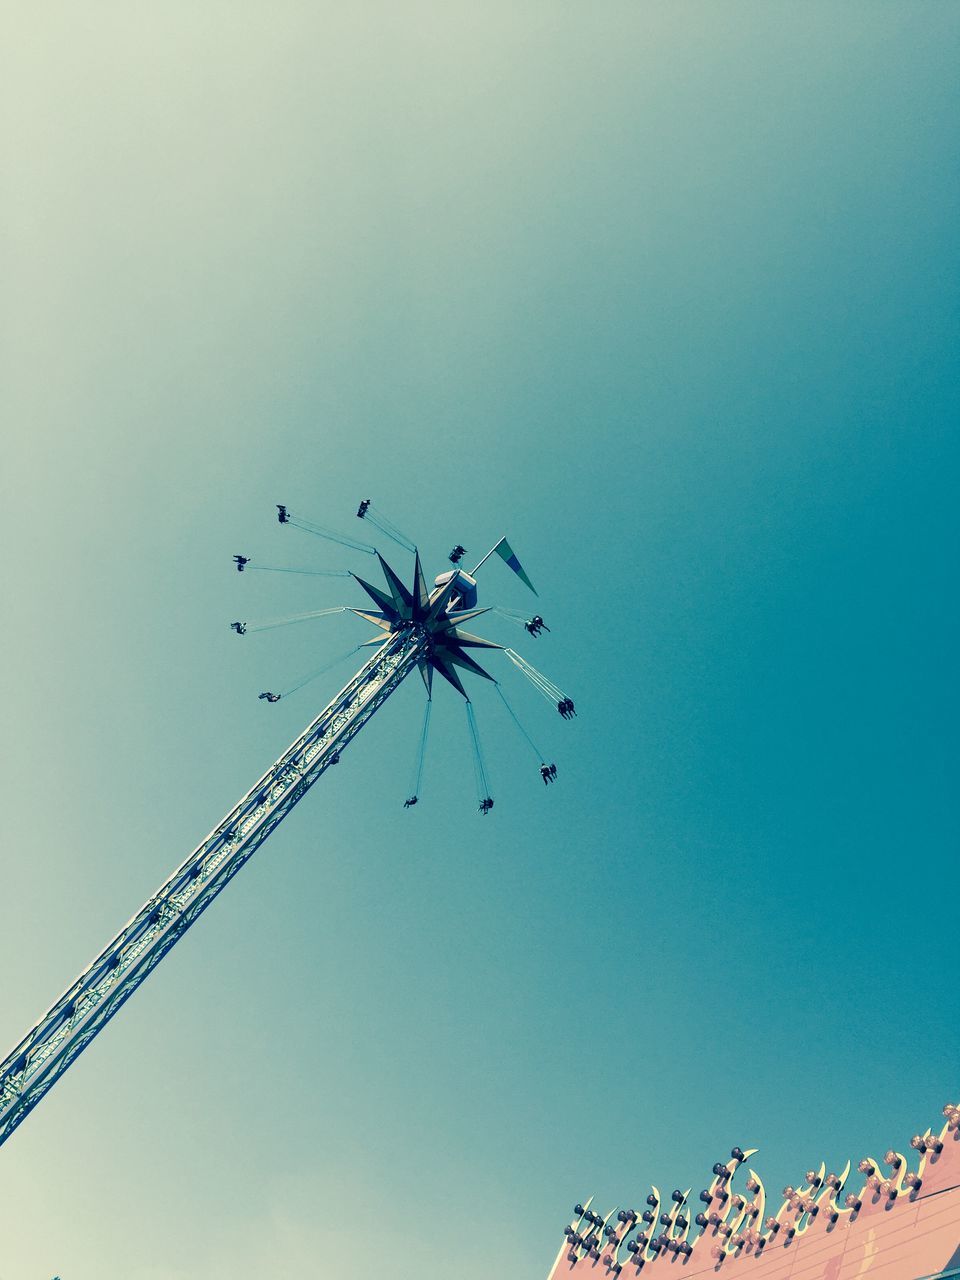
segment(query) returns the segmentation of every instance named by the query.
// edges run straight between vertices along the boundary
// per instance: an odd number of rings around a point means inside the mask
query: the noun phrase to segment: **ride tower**
[[[435,671],[464,698],[478,760],[479,747],[471,704],[458,672],[468,672],[501,686],[467,651],[502,650],[544,696],[552,699],[559,689],[508,648],[463,630],[463,625],[491,610],[477,607],[477,568],[468,574],[451,552],[452,569],[438,575],[429,588],[415,547],[413,580],[409,589],[375,548],[323,532],[344,544],[371,551],[378,559],[385,583],[383,589],[350,572],[375,607],[320,610],[309,616],[348,611],[377,628],[377,634],[357,647],[375,650],[357,672],[80,974],[0,1063],[0,1142],[1,1146],[328,768],[338,763],[342,752],[412,671],[420,671],[428,697],[428,715]],[[241,573],[255,567],[247,556],[233,557]],[[494,802],[487,794],[481,799],[480,813],[489,814]],[[510,565],[501,545],[515,558],[504,540],[493,549]],[[294,523],[285,507],[280,507],[280,524]],[[247,631],[243,623],[231,625],[241,635]],[[260,694],[272,702],[282,695]],[[533,588],[522,569],[519,576]]]

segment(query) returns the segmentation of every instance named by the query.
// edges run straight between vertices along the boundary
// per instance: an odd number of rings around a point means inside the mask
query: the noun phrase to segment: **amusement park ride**
[[[508,704],[498,683],[470,654],[500,649],[566,720],[574,716],[573,700],[514,651],[463,630],[464,625],[490,610],[477,607],[477,571],[495,552],[532,591],[534,587],[504,538],[468,574],[459,566],[466,549],[459,545],[449,554],[452,566],[428,587],[416,547],[365,499],[357,514],[414,555],[413,579],[409,589],[372,545],[305,521],[278,505],[279,521],[378,558],[386,588],[375,586],[347,570],[283,570],[354,577],[376,608],[320,610],[283,621],[349,611],[378,628],[376,635],[356,648],[373,647],[375,651],[343,688],[121,930],[0,1064],[0,1146],[10,1135],[281,822],[410,673],[419,671],[428,692],[417,777],[421,774],[435,672],[464,697],[474,752],[480,812],[486,816],[493,809],[471,704],[458,672],[474,674],[494,683],[519,729],[535,752],[537,748]],[[524,623],[520,614],[498,610],[535,636],[547,629],[539,615]],[[557,767],[541,757],[540,774],[545,784],[554,781]],[[241,554],[233,558],[240,573],[260,567]],[[232,630],[245,635],[247,624],[236,622]],[[260,696],[274,703],[283,695],[268,693]],[[404,807],[416,804],[416,791]]]
[[[374,607],[324,609],[261,623],[231,623],[237,635],[347,611],[376,627],[377,634],[351,651],[372,647],[373,655],[81,974],[0,1064],[0,1146],[319,778],[410,673],[420,672],[427,695],[413,790],[403,807],[417,805],[436,673],[464,698],[473,749],[480,814],[493,810],[472,707],[460,673],[492,681],[521,734],[539,758],[540,778],[548,785],[556,779],[556,766],[545,759],[512,709],[499,684],[473,656],[499,649],[566,721],[576,716],[573,699],[513,650],[464,629],[484,612],[500,613],[535,638],[548,629],[542,618],[497,608],[478,608],[477,571],[496,553],[531,590],[535,589],[504,538],[468,573],[460,565],[466,550],[458,544],[450,553],[451,567],[427,585],[417,548],[365,498],[356,514],[414,556],[409,587],[372,545],[314,524],[278,505],[278,521],[378,559],[385,583],[381,588],[344,569],[277,569],[235,554],[236,570],[353,577]],[[754,1152],[733,1148],[730,1161],[713,1165],[713,1178],[696,1199],[677,1188],[665,1203],[654,1186],[643,1207],[594,1212],[589,1201],[576,1205],[548,1279],[632,1280],[643,1271],[685,1277],[750,1274],[783,1280],[933,1280],[960,1279],[960,1107],[946,1105],[944,1126],[915,1135],[911,1142],[919,1166],[910,1171],[906,1156],[890,1149],[881,1162],[869,1157],[835,1175],[822,1166],[808,1171],[798,1189],[785,1187],[782,1199],[772,1200],[747,1162]],[[273,704],[330,669],[329,662],[282,693],[262,692],[260,698]]]

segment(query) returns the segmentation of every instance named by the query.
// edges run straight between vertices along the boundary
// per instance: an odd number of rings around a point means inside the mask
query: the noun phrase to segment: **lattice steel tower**
[[[487,610],[474,608],[477,596],[475,578],[457,567],[438,577],[432,590],[427,588],[418,554],[410,590],[377,552],[385,579],[386,591],[356,577],[377,608],[351,611],[377,626],[379,634],[367,644],[377,646],[369,660],[76,979],[0,1065],[0,1140],[2,1144],[331,764],[410,673],[418,668],[430,694],[434,672],[438,672],[467,698],[456,668],[493,680],[466,650],[502,647],[461,630],[461,625]]]

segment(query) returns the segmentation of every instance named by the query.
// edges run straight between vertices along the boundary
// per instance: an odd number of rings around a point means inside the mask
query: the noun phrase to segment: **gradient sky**
[[[348,617],[237,639],[229,620],[360,600],[350,581],[235,575],[229,557],[368,570],[370,562],[276,525],[274,503],[356,532],[355,503],[366,495],[418,540],[433,573],[455,539],[479,555],[506,532],[535,582],[551,634],[534,643],[495,619],[483,631],[518,647],[575,695],[580,718],[568,726],[496,658],[518,713],[561,770],[550,791],[489,687],[475,691],[497,810],[478,817],[463,713],[453,690],[438,689],[422,805],[404,813],[423,693],[409,681],[0,1153],[0,1280],[261,1280],[268,1277],[537,1280],[547,1274],[574,1201],[595,1192],[601,1208],[638,1203],[650,1187],[698,1186],[733,1144],[761,1148],[753,1165],[771,1187],[910,1139],[960,1087],[956,1006],[957,528],[958,6],[954,3],[274,3],[11,4],[2,67],[3,243],[4,848],[0,892],[0,1034],[5,1052],[337,689],[349,665],[272,708],[255,698],[369,634]],[[481,573],[482,600],[525,609],[533,600],[500,563]]]

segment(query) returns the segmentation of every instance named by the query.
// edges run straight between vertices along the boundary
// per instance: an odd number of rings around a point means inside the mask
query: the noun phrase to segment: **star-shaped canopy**
[[[427,639],[426,653],[417,662],[428,693],[432,693],[432,676],[436,669],[464,698],[468,697],[455,668],[460,668],[496,682],[465,650],[473,648],[502,649],[500,645],[460,630],[462,624],[488,611],[484,609],[456,611],[457,575],[452,573],[447,582],[431,591],[427,587],[418,553],[416,557],[413,587],[409,590],[378,552],[378,557],[386,583],[386,590],[374,586],[356,575],[352,575],[377,606],[376,610],[351,610],[358,616],[374,624],[381,632],[392,633],[402,630],[416,630]],[[367,644],[382,644],[386,636],[378,635]],[[452,600],[455,608],[447,610]]]

